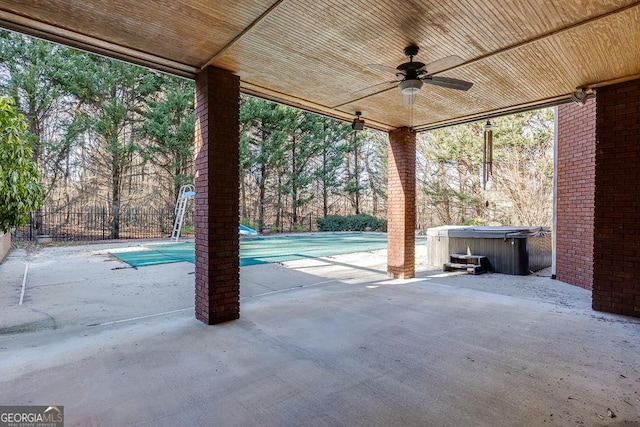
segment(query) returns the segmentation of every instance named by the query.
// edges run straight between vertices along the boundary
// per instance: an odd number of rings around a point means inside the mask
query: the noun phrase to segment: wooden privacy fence
[[[47,235],[58,241],[84,241],[107,240],[112,239],[112,228],[113,220],[110,208],[105,206],[54,209],[45,207],[41,212],[41,220],[37,221],[38,216],[35,212],[31,214],[31,219],[28,224],[12,232],[12,240],[17,241],[35,241],[38,235]],[[174,206],[162,208],[125,208],[120,210],[119,219],[119,234],[115,238],[124,239],[169,238],[172,232],[174,217]],[[185,214],[182,230],[181,237],[193,237],[194,230],[193,223],[193,210],[190,205]],[[39,221],[40,227],[36,226]]]

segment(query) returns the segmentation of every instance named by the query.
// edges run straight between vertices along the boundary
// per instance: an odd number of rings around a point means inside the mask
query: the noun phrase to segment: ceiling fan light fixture
[[[575,92],[571,93],[570,98],[573,102],[579,105],[585,105],[590,94],[588,89],[584,88],[577,88]]]
[[[361,114],[363,114],[359,111],[354,112],[356,116],[354,119],[352,123],[352,129],[355,131],[360,131],[364,129],[365,121],[360,118]]]
[[[418,79],[408,79],[400,82],[398,86],[400,89],[403,95],[414,95],[419,92],[423,85],[423,81]]]

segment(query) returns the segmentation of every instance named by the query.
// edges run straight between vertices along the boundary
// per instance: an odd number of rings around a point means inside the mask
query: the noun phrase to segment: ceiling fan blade
[[[423,79],[423,82],[434,85],[453,89],[466,91],[470,89],[473,85],[473,83],[462,80],[452,78],[437,76],[431,76]]]
[[[464,60],[460,57],[456,55],[452,55],[432,62],[427,64],[418,71],[419,72],[426,70],[426,74],[429,75],[433,74],[455,67],[464,63]]]
[[[357,94],[365,92],[368,92],[372,90],[377,90],[379,87],[381,91],[383,87],[386,86],[393,87],[389,85],[398,83],[401,80],[396,80],[392,81],[389,81],[383,82],[357,90],[357,91],[352,92],[353,94]]]
[[[414,104],[416,94],[403,94],[405,93],[402,94],[403,100],[403,105],[405,106],[409,106]]]
[[[405,73],[393,67],[383,65],[379,64],[367,64],[367,67],[373,69],[380,71],[393,73],[394,74],[403,74]]]

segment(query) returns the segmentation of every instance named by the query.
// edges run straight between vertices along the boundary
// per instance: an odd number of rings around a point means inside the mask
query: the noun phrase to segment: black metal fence
[[[52,237],[56,241],[83,241],[112,240],[112,218],[109,207],[93,207],[52,209],[44,208],[41,212],[41,217],[37,222],[35,213],[31,213],[31,219],[28,224],[14,231],[11,236],[14,241],[34,241],[38,235],[46,235]],[[118,239],[169,238],[172,232],[174,221],[174,207],[159,208],[126,208],[120,210]],[[180,237],[194,237],[193,209],[188,209],[185,214]],[[38,230],[36,222],[42,224]]]

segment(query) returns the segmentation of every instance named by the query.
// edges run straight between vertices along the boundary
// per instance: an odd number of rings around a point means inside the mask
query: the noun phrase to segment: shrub
[[[319,231],[364,231],[368,227],[373,231],[386,231],[387,224],[385,220],[379,219],[367,214],[360,214],[356,215],[344,216],[336,215],[328,216],[317,220]]]
[[[240,224],[252,229],[257,230],[258,230],[258,226],[255,224],[253,224],[249,218],[243,218],[240,220]]]
[[[370,215],[364,214],[359,214],[346,217],[346,226],[347,230],[360,231],[364,231],[368,227],[372,230],[376,230],[378,227],[378,219]]]
[[[40,175],[36,163],[32,158],[32,154],[27,137],[27,127],[23,117],[17,111],[12,99],[5,96],[0,96],[0,232],[8,233],[12,228],[17,228],[29,222],[29,213],[41,206],[44,195],[44,190],[40,183]]]
[[[340,231],[344,230],[345,217],[336,215],[331,215],[324,218],[318,218],[317,221],[318,227],[320,231]]]
[[[483,226],[487,225],[487,221],[484,219],[480,217],[474,217],[476,218],[471,218],[464,221],[463,225],[468,226]]]

